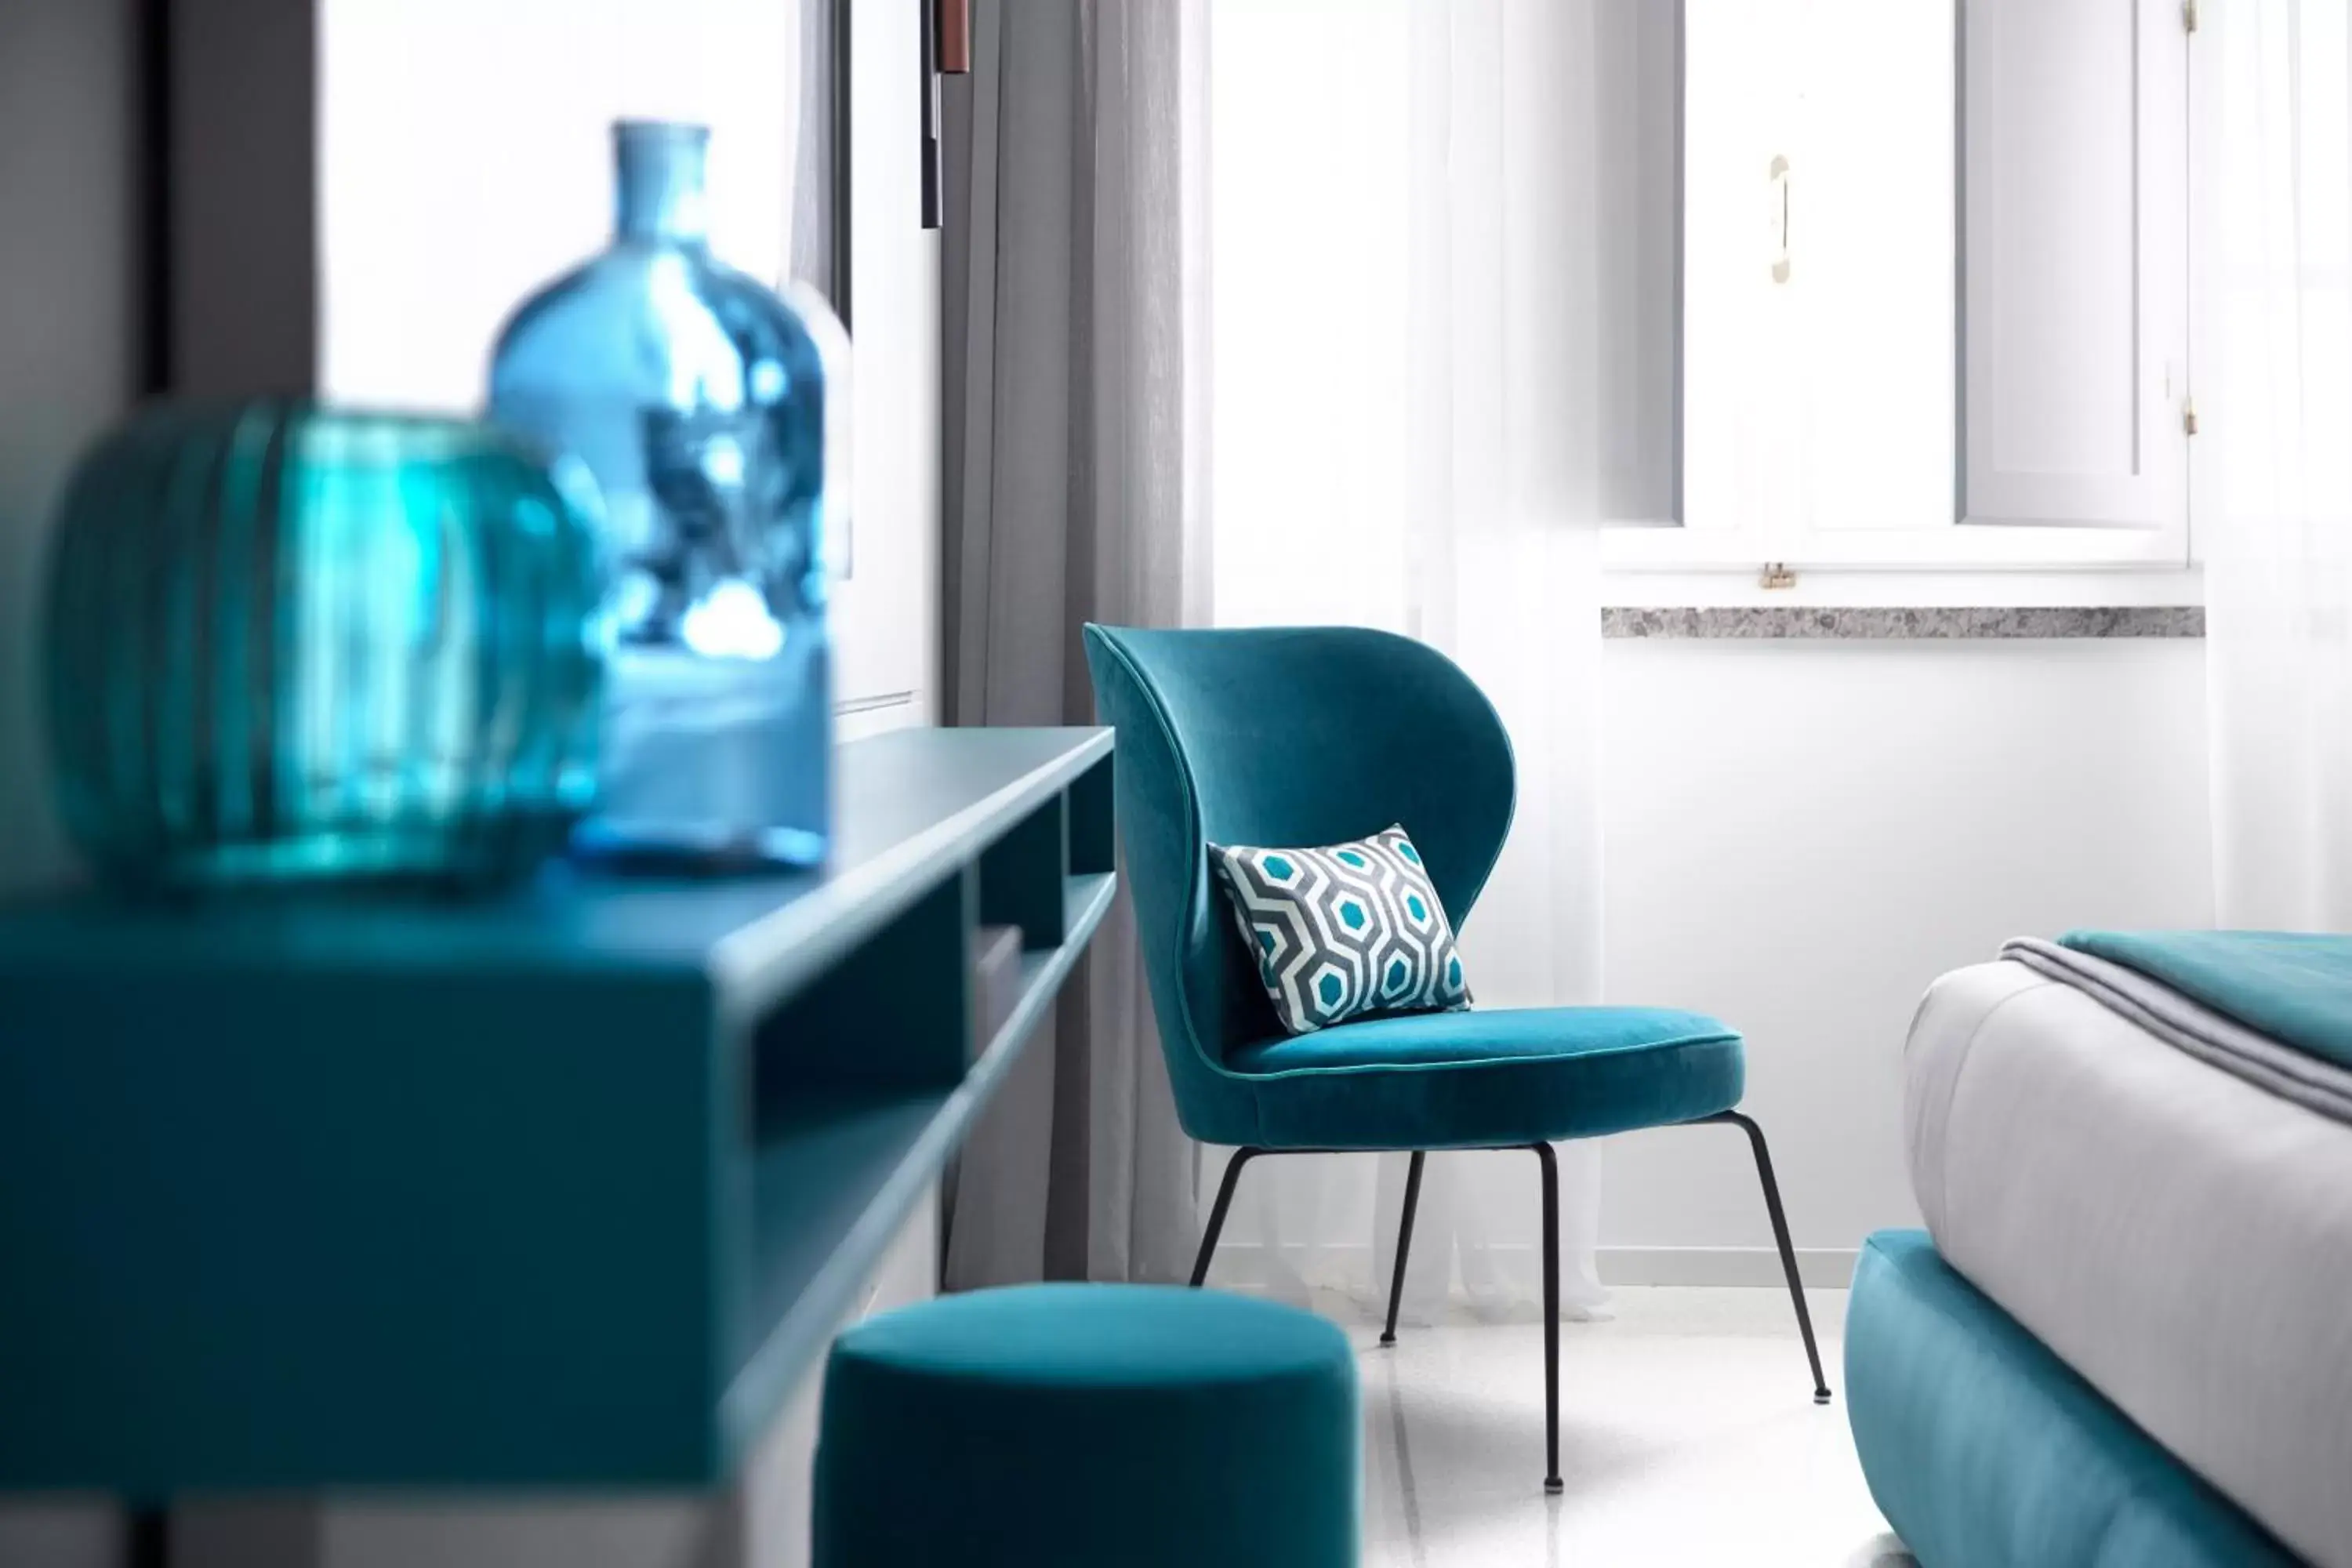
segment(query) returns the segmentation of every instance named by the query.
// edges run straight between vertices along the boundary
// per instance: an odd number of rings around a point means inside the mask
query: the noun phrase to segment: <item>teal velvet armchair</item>
[[[1552,1142],[1662,1125],[1729,1122],[1748,1132],[1820,1401],[1829,1399],[1762,1131],[1735,1109],[1744,1089],[1744,1043],[1728,1026],[1698,1014],[1635,1006],[1481,1009],[1372,1017],[1292,1037],[1282,1030],[1212,877],[1209,844],[1321,846],[1404,825],[1451,921],[1460,929],[1500,854],[1513,813],[1515,781],[1510,742],[1494,708],[1458,667],[1423,644],[1385,633],[1344,627],[1153,632],[1087,626],[1085,644],[1102,719],[1118,729],[1117,807],[1142,953],[1181,1125],[1196,1140],[1234,1147],[1202,1241],[1192,1283],[1202,1283],[1243,1167],[1258,1155],[1373,1150],[1412,1152],[1383,1344],[1391,1342],[1425,1151],[1526,1149],[1538,1156],[1542,1188],[1548,1434],[1546,1489],[1559,1491],[1557,1176]]]

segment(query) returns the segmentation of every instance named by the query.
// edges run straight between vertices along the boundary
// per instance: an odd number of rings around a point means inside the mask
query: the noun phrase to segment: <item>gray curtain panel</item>
[[[1204,144],[1202,0],[982,0],[974,6],[973,71],[945,82],[946,223],[943,271],[945,719],[954,724],[1041,725],[1094,722],[1094,702],[1078,637],[1085,620],[1160,626],[1203,623],[1207,609],[1204,302],[1200,188]],[[1181,1280],[1196,1239],[1197,1151],[1178,1127],[1124,894],[1056,1012],[969,1140],[948,1207],[944,1269],[950,1289],[1030,1279]]]

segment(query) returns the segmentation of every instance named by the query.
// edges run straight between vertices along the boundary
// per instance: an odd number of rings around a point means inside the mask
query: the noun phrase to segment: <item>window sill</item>
[[[2204,635],[2204,611],[2197,605],[2087,606],[1806,606],[1782,604],[1708,608],[1609,606],[1602,610],[1602,637],[1609,639],[1785,640],[1971,640],[1975,639],[2199,638]]]
[[[2131,576],[2193,569],[2195,558],[2185,527],[2139,528],[1971,524],[1933,528],[1862,530],[1833,532],[1760,527],[1698,531],[1667,524],[1608,522],[1601,528],[1600,559],[1604,571],[1706,575],[1755,574],[1762,562],[1786,563],[1801,575],[1930,578],[1941,575]]]

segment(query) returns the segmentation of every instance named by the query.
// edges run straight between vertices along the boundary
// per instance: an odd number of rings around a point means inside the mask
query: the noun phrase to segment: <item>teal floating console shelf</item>
[[[1047,1007],[1114,893],[1108,730],[904,731],[842,749],[835,858],[823,873],[723,881],[615,879],[558,868],[491,902],[243,902],[137,910],[83,894],[0,911],[0,1490],[101,1489],[135,1497],[357,1487],[538,1489],[695,1486],[722,1480],[764,1432]],[[1024,928],[1019,1004],[992,1040],[974,1042],[970,942],[981,922]]]

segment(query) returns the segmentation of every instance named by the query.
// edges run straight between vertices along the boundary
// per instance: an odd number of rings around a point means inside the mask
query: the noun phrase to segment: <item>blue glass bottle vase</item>
[[[833,706],[824,559],[826,355],[809,321],[764,285],[713,258],[706,238],[702,127],[625,121],[615,128],[617,232],[611,247],[526,300],[500,332],[490,368],[489,409],[497,423],[582,458],[601,489],[614,574],[607,606],[616,639],[605,701],[599,808],[574,837],[586,855],[698,865],[811,865],[823,860],[829,840]]]
[[[460,421],[343,413],[283,403],[150,408],[103,439],[82,460],[66,491],[51,563],[46,634],[47,717],[58,803],[68,833],[100,870],[117,882],[188,889],[362,880],[486,881],[516,874],[558,847],[592,797],[601,652],[592,625],[603,580],[589,495],[562,487],[541,462],[488,427]]]

